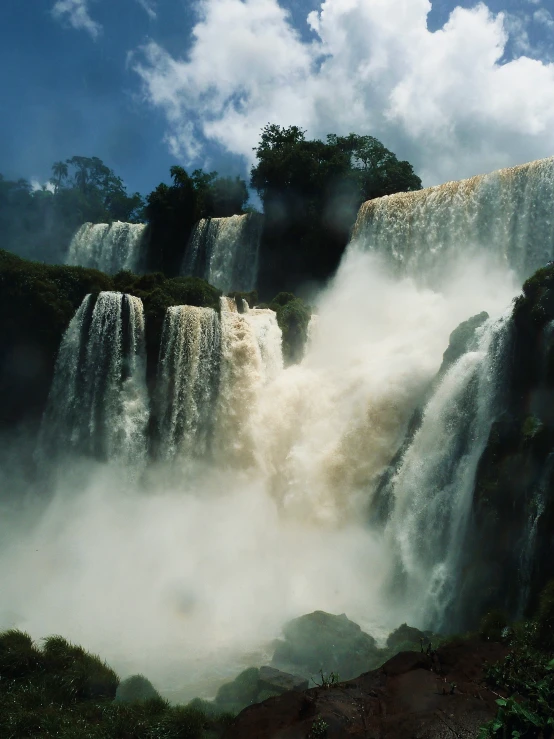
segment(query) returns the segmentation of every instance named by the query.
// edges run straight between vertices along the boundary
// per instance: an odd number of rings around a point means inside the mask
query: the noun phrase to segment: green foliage
[[[335,687],[339,684],[340,680],[339,674],[334,672],[326,673],[322,670],[320,670],[320,682],[314,681],[315,685],[322,688],[327,689]]]
[[[1,375],[0,390],[1,424],[12,425],[24,418],[38,419],[43,412],[53,375],[56,356],[65,330],[86,294],[109,290],[115,290],[135,295],[143,300],[147,327],[147,346],[150,372],[154,372],[165,313],[168,307],[183,304],[219,309],[219,291],[200,278],[182,277],[169,279],[160,273],[138,276],[128,272],[120,272],[113,278],[96,270],[79,267],[50,265],[28,261],[0,249],[0,361]]]
[[[86,294],[112,289],[112,283],[109,277],[98,271],[79,267],[63,267],[30,262],[0,250],[0,333],[2,340],[0,347],[0,366],[2,370],[2,381],[0,385],[1,424],[11,424],[19,420],[23,415],[40,416],[49,390],[56,356],[63,334],[75,312]]]
[[[285,128],[269,123],[262,131],[259,146],[255,149],[258,162],[251,172],[251,186],[257,189],[263,202],[266,219],[262,249],[261,292],[266,293],[280,287],[294,288],[302,282],[325,279],[333,273],[345,247],[360,204],[365,200],[400,191],[421,189],[421,182],[408,162],[401,162],[374,137],[351,134],[345,137],[329,135],[326,142],[306,139],[305,132],[296,126]]]
[[[2,247],[27,257],[44,258],[51,262],[63,262],[71,237],[84,222],[110,222],[116,220],[136,222],[141,220],[144,204],[139,194],[128,195],[121,179],[97,157],[75,156],[63,162],[56,162],[52,167],[51,187],[33,191],[29,183],[23,179],[15,181],[5,180],[0,174],[0,232],[2,236]]]
[[[147,260],[149,269],[160,270],[170,276],[179,274],[186,246],[195,223],[202,218],[211,217],[224,217],[243,213],[248,197],[246,183],[239,178],[219,177],[216,172],[206,173],[199,169],[189,175],[181,166],[173,166],[170,170],[172,185],[161,184],[147,196],[147,203],[144,213],[150,225],[149,251]]]
[[[13,630],[0,634],[0,736],[12,739],[47,737],[66,739],[85,737],[89,739],[201,739],[208,730],[211,736],[218,737],[230,721],[229,717],[212,710],[209,716],[203,709],[204,702],[172,707],[157,695],[146,699],[128,702],[114,701],[118,679],[114,672],[99,658],[57,636],[46,639],[42,649],[36,646],[27,634]]]
[[[120,682],[117,688],[115,699],[116,701],[126,703],[140,701],[144,701],[160,699],[159,694],[149,680],[141,674],[131,676]]]
[[[270,304],[270,308],[276,311],[278,323],[281,329],[283,338],[283,355],[285,362],[289,364],[298,362],[302,359],[308,336],[308,327],[311,317],[311,308],[302,300],[289,293],[279,293]]]
[[[508,622],[506,616],[502,611],[496,610],[492,610],[485,614],[480,623],[479,634],[481,638],[487,641],[500,641],[502,638],[502,632],[507,626]]]
[[[326,736],[329,726],[320,715],[314,719],[314,720],[311,726],[310,731],[308,735],[308,739],[320,739]]]
[[[541,594],[536,619],[514,624],[512,629],[507,629],[511,652],[499,663],[486,666],[485,677],[488,684],[508,695],[497,700],[498,709],[497,716],[481,729],[480,739],[492,737],[532,738],[540,736],[549,739],[554,736],[554,703],[552,699],[554,692],[554,642],[552,638],[554,622],[554,581],[550,581]]]
[[[540,596],[539,601],[539,605],[536,617],[537,629],[537,640],[547,649],[554,650],[554,579],[547,583]]]
[[[550,321],[554,319],[554,267],[548,266],[540,269],[524,283],[521,295],[514,299],[514,308],[513,312],[514,320],[518,323],[524,323],[531,327],[540,328]]]

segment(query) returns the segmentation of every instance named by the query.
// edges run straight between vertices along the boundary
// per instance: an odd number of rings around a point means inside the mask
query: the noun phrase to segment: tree
[[[51,181],[55,188],[55,192],[57,193],[61,187],[62,182],[68,175],[68,167],[65,162],[57,161],[52,166],[52,171],[54,176]]]
[[[360,205],[364,200],[399,191],[421,189],[421,182],[408,162],[401,161],[374,137],[351,134],[343,138],[331,133],[325,141],[306,139],[305,131],[296,126],[286,128],[269,123],[262,131],[259,145],[254,149],[258,160],[251,172],[251,185],[258,190],[264,206],[266,221],[262,246],[260,288],[266,296],[280,289],[295,290],[299,284],[308,280],[324,280],[333,273],[339,262]]]

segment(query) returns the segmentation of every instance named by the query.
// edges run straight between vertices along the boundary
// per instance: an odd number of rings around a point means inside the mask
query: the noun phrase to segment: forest
[[[281,290],[295,290],[306,281],[322,282],[330,277],[338,265],[359,207],[364,200],[398,192],[421,189],[421,181],[407,161],[401,161],[374,137],[352,134],[343,137],[332,134],[324,141],[306,139],[306,132],[296,126],[285,128],[269,123],[262,131],[249,183],[240,177],[223,176],[197,169],[189,173],[181,166],[171,166],[170,184],[162,183],[144,197],[138,193],[128,194],[122,179],[97,157],[76,156],[54,163],[49,183],[35,190],[26,179],[8,180],[0,176],[0,247],[24,257],[52,263],[62,263],[71,237],[84,222],[107,223],[118,221],[149,224],[147,271],[160,271],[169,277],[177,276],[193,225],[202,218],[222,217],[249,212],[249,190],[258,194],[266,215],[260,255],[259,293],[267,300]]]

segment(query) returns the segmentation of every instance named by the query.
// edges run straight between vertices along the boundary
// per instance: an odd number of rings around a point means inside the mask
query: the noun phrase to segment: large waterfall
[[[42,454],[54,448],[65,454],[78,453],[104,460],[117,459],[131,468],[139,466],[145,461],[146,445],[146,429],[149,415],[146,390],[145,339],[145,328],[142,301],[138,298],[114,292],[101,292],[96,299],[91,295],[87,295],[70,324],[63,338],[56,365],[54,379],[42,425],[40,446]]]
[[[70,245],[66,263],[100,270],[110,274],[115,274],[122,270],[137,272],[141,271],[143,259],[143,246],[146,227],[144,224],[135,224],[116,221],[110,224],[102,223],[98,224],[88,223],[83,224],[74,235]]]
[[[491,262],[511,268],[520,282],[554,257],[554,216],[552,210],[554,195],[554,157],[414,192],[401,193],[368,201],[360,208],[352,239],[354,248],[359,245],[385,255],[394,262],[403,273],[424,278],[427,284],[440,285],[441,278],[462,260],[488,257]]]
[[[526,275],[554,254],[552,215],[554,160],[550,159],[457,183],[383,198],[362,205],[350,246],[331,285],[319,295],[303,362],[283,368],[280,331],[275,313],[222,298],[220,310],[176,305],[166,312],[159,353],[149,374],[155,458],[138,495],[123,495],[117,482],[93,475],[65,493],[72,503],[50,514],[30,546],[16,542],[0,564],[0,590],[27,619],[25,626],[32,634],[61,633],[100,652],[125,672],[143,672],[170,688],[189,675],[191,681],[234,674],[244,655],[260,649],[259,664],[287,619],[318,609],[345,614],[378,637],[405,622],[424,628],[448,627],[464,565],[476,471],[491,427],[503,408],[504,372],[510,372],[513,323],[506,311]],[[87,297],[64,336],[43,427],[43,448],[56,438],[58,446],[132,466],[144,456],[148,409],[145,386],[143,316],[140,300],[112,292]],[[184,271],[205,277],[223,290],[254,287],[257,246],[238,237],[250,216],[200,221],[188,247]],[[475,333],[438,376],[450,335],[460,324],[486,310],[490,319],[471,322]],[[528,578],[544,490],[539,488],[521,554],[523,574]],[[385,514],[377,522],[371,515],[380,501]],[[177,472],[168,479],[159,471],[169,466]],[[40,562],[32,553],[41,547]]]
[[[390,515],[386,525],[385,533],[394,565],[393,584],[399,587],[401,598],[417,602],[420,612],[416,617],[419,622],[431,624],[435,628],[449,628],[443,621],[448,608],[455,600],[468,520],[470,513],[477,465],[485,447],[491,425],[501,408],[502,392],[505,385],[510,324],[508,315],[496,321],[490,320],[478,329],[472,346],[445,374],[425,407],[420,427],[416,432],[384,494],[389,497]]]
[[[239,215],[223,218],[209,218],[200,220],[195,226],[190,238],[183,264],[182,274],[201,277],[226,293],[232,290],[243,291],[250,291],[255,288],[258,270],[258,254],[262,228],[262,217],[258,214]]]

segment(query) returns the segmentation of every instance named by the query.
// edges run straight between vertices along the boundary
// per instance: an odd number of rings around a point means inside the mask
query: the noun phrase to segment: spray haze
[[[495,374],[504,336],[502,315],[517,289],[510,262],[466,248],[462,228],[452,238],[452,249],[441,249],[441,229],[428,229],[426,246],[440,267],[429,281],[427,268],[411,262],[399,273],[393,252],[399,220],[384,212],[377,240],[361,212],[356,235],[331,286],[319,296],[305,356],[300,364],[283,368],[280,331],[272,310],[249,309],[239,314],[234,301],[223,297],[220,316],[205,309],[173,308],[167,314],[158,369],[161,392],[160,445],[178,473],[169,482],[160,461],[135,483],[127,473],[134,463],[75,461],[60,471],[56,492],[38,524],[16,527],[1,547],[0,589],[23,626],[37,637],[56,631],[98,652],[123,673],[144,672],[168,695],[194,695],[202,679],[235,674],[253,651],[259,664],[266,659],[268,646],[287,619],[317,609],[346,614],[378,637],[404,621],[428,628],[443,624],[451,592],[438,581],[454,582],[458,565],[452,549],[460,544],[471,494],[472,472],[495,411]],[[391,517],[384,530],[368,524],[369,511],[379,480],[401,445],[413,410],[427,397],[424,418],[393,481]],[[432,384],[452,331],[461,322],[485,309],[491,316],[469,349],[436,386]],[[209,380],[200,365],[210,351],[218,355],[218,376]],[[453,421],[462,416],[467,448],[458,454]],[[445,458],[458,460],[447,488],[439,480]],[[213,411],[208,418],[197,412],[208,397]],[[383,198],[373,209],[395,207],[393,198]],[[431,590],[422,587],[425,571],[434,573]],[[449,543],[439,536],[440,526],[454,532]],[[460,196],[451,207],[466,210],[467,200]],[[211,423],[209,445],[203,431]],[[473,403],[463,400],[470,387]],[[495,208],[488,199],[480,208]],[[197,461],[190,467],[191,447]],[[416,545],[425,538],[426,551]]]

